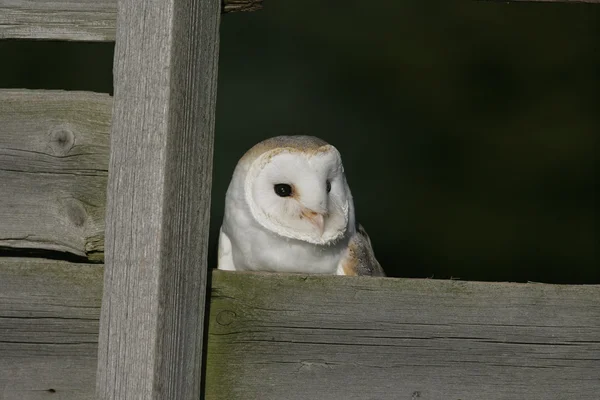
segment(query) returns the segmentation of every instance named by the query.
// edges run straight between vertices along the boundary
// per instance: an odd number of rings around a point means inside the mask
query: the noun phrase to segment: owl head
[[[276,234],[284,237],[322,245],[331,244],[344,237],[353,218],[352,197],[345,178],[340,154],[336,148],[317,138],[308,136],[279,136],[259,143],[247,152],[240,161],[245,170],[244,189],[245,201],[254,219],[266,229]]]

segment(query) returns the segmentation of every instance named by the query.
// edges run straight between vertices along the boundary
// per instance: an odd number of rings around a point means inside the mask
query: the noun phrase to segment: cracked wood
[[[103,258],[104,240],[104,224],[109,146],[109,136],[112,100],[107,94],[80,92],[2,89],[0,93],[0,180],[2,184],[2,195],[0,199],[0,248],[33,251],[54,251],[71,254],[100,262]]]
[[[0,39],[44,39],[90,41],[115,41],[117,0],[92,0],[70,1],[46,0],[0,0]],[[222,12],[253,11],[262,8],[262,0],[223,0],[221,4]]]

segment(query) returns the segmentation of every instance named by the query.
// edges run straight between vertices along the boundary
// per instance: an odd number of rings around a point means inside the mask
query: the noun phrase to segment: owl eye
[[[326,189],[328,193],[331,191],[331,183],[328,179],[326,182]]]
[[[292,189],[291,185],[287,184],[283,184],[279,183],[281,184],[275,184],[274,186],[274,190],[277,195],[281,197],[288,197],[292,195]]]

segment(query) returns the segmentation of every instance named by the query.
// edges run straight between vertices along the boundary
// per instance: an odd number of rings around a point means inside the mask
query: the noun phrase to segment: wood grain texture
[[[466,282],[455,281],[307,276],[214,271],[212,278],[213,293],[210,316],[206,399],[426,399],[562,399],[596,400],[600,384],[600,287]],[[102,266],[31,259],[5,259],[0,259],[0,400],[93,399],[97,332],[102,289]]]
[[[154,399],[198,400],[200,393],[207,254],[218,58],[220,5],[219,0],[156,0],[152,1],[124,0],[119,2],[114,71],[115,87],[107,204],[105,253],[106,269],[100,333],[97,390],[99,399],[149,400]]]
[[[65,262],[22,258],[0,258],[0,400],[31,400],[46,399],[79,400],[93,399],[95,377],[98,329],[102,288],[103,266],[95,264],[70,264]]]
[[[112,100],[107,94],[85,92],[16,90],[0,90],[0,181],[2,185],[2,194],[0,198],[0,248],[50,250],[70,253],[97,261],[103,258],[106,191],[109,150],[109,136]]]
[[[206,400],[269,399],[443,400],[518,399],[538,400],[597,399],[600,391],[600,286],[570,286],[376,278],[304,276],[215,271],[213,275],[208,347]]]
[[[103,41],[114,40],[115,32],[116,8],[116,0],[0,0],[0,39],[46,39],[92,41]]]
[[[0,39],[44,39],[90,41],[115,41],[117,0],[0,0]],[[223,0],[222,5],[222,12],[252,11],[260,9],[262,5],[262,0]]]

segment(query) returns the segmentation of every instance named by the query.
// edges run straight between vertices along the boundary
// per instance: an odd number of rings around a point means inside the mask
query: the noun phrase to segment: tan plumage
[[[295,135],[293,136],[279,136],[270,138],[258,143],[246,152],[240,160],[239,163],[244,164],[250,164],[263,154],[270,151],[286,149],[303,153],[312,153],[327,150],[330,146],[328,143],[317,137],[301,135]]]
[[[338,271],[338,275],[357,276],[386,276],[385,272],[375,257],[369,236],[361,225],[357,224],[357,230],[351,238],[347,248],[342,257],[340,264],[341,271]]]

